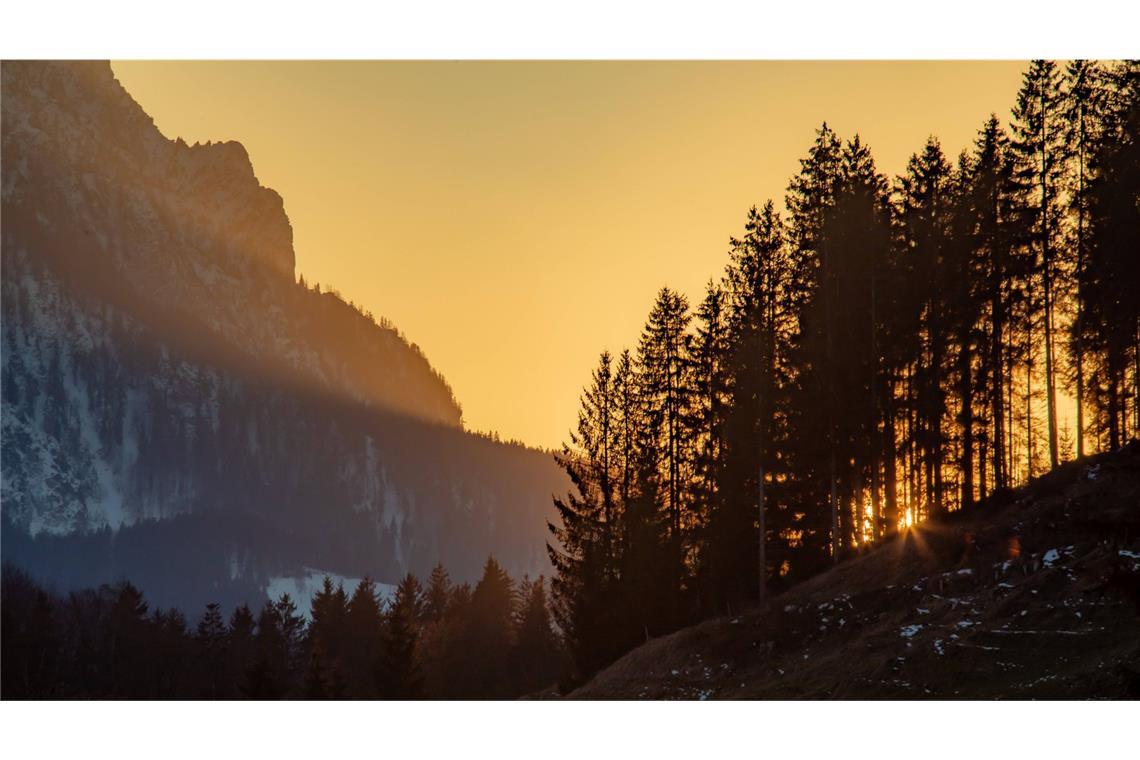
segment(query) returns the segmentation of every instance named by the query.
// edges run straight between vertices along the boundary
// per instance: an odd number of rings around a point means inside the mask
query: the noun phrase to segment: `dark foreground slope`
[[[574,698],[763,698],[767,699],[954,698],[1140,698],[1140,447],[1134,442],[1129,449],[1066,465],[1008,496],[917,530],[772,599],[766,609],[709,621],[648,643],[627,655],[570,696]]]

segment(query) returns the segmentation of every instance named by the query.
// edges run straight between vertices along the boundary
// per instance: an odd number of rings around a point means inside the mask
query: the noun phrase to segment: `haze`
[[[1006,121],[1020,81],[1023,62],[115,62],[115,73],[166,136],[195,141],[240,140],[248,150],[260,182],[282,194],[293,227],[298,273],[393,321],[448,379],[463,406],[466,426],[545,447],[558,446],[575,420],[579,394],[600,351],[634,346],[656,290],[667,283],[698,300],[709,277],[719,277],[727,258],[727,240],[743,226],[747,208],[770,197],[778,201],[824,119],[845,139],[858,132],[871,147],[880,169],[893,178],[933,131],[951,160],[968,144],[991,111]]]

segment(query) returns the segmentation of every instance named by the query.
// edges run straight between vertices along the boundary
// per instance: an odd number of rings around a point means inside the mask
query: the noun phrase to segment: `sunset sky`
[[[451,383],[469,426],[544,447],[558,446],[575,421],[578,397],[602,349],[633,348],[656,291],[666,283],[698,301],[708,278],[719,277],[726,262],[728,237],[740,232],[749,206],[771,197],[781,206],[784,190],[824,119],[845,139],[858,132],[870,146],[881,170],[893,177],[933,133],[953,161],[992,111],[1006,121],[1020,82],[1023,62],[828,62],[686,63],[590,62],[115,62],[114,72],[167,136],[193,141],[238,140],[247,147],[260,182],[280,192],[292,223],[298,272],[393,321]]]

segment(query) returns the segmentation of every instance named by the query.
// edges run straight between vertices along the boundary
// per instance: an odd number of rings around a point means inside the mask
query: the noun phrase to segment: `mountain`
[[[1020,489],[911,530],[899,538],[786,591],[762,609],[752,608],[653,640],[632,651],[569,695],[581,699],[662,698],[689,699],[846,699],[1137,698],[1140,694],[1140,443],[1064,466]]]
[[[406,570],[423,574],[442,560],[458,579],[472,579],[491,552],[514,574],[545,572],[544,541],[551,493],[566,489],[566,480],[549,455],[463,432],[461,409],[444,379],[392,325],[295,279],[291,227],[279,195],[258,183],[245,148],[233,142],[192,145],[164,138],[103,62],[4,62],[2,68],[2,328],[0,336],[3,555],[41,579],[68,588],[128,577],[158,603],[193,607],[208,601],[254,600],[268,588],[323,572],[394,582]]]

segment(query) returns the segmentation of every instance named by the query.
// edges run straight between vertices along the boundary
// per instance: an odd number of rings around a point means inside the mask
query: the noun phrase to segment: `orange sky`
[[[727,239],[740,231],[748,206],[773,196],[778,202],[821,121],[826,120],[845,138],[858,131],[884,171],[893,177],[930,134],[938,135],[952,161],[992,111],[1006,120],[1020,82],[1021,62],[521,62],[115,62],[117,76],[168,136],[194,141],[237,139],[247,147],[260,182],[280,192],[292,222],[299,273],[392,320],[448,379],[463,407],[467,425],[542,446],[557,446],[575,421],[578,396],[603,348],[633,347],[656,290],[668,283],[698,301],[708,277],[719,277],[727,258]]]

